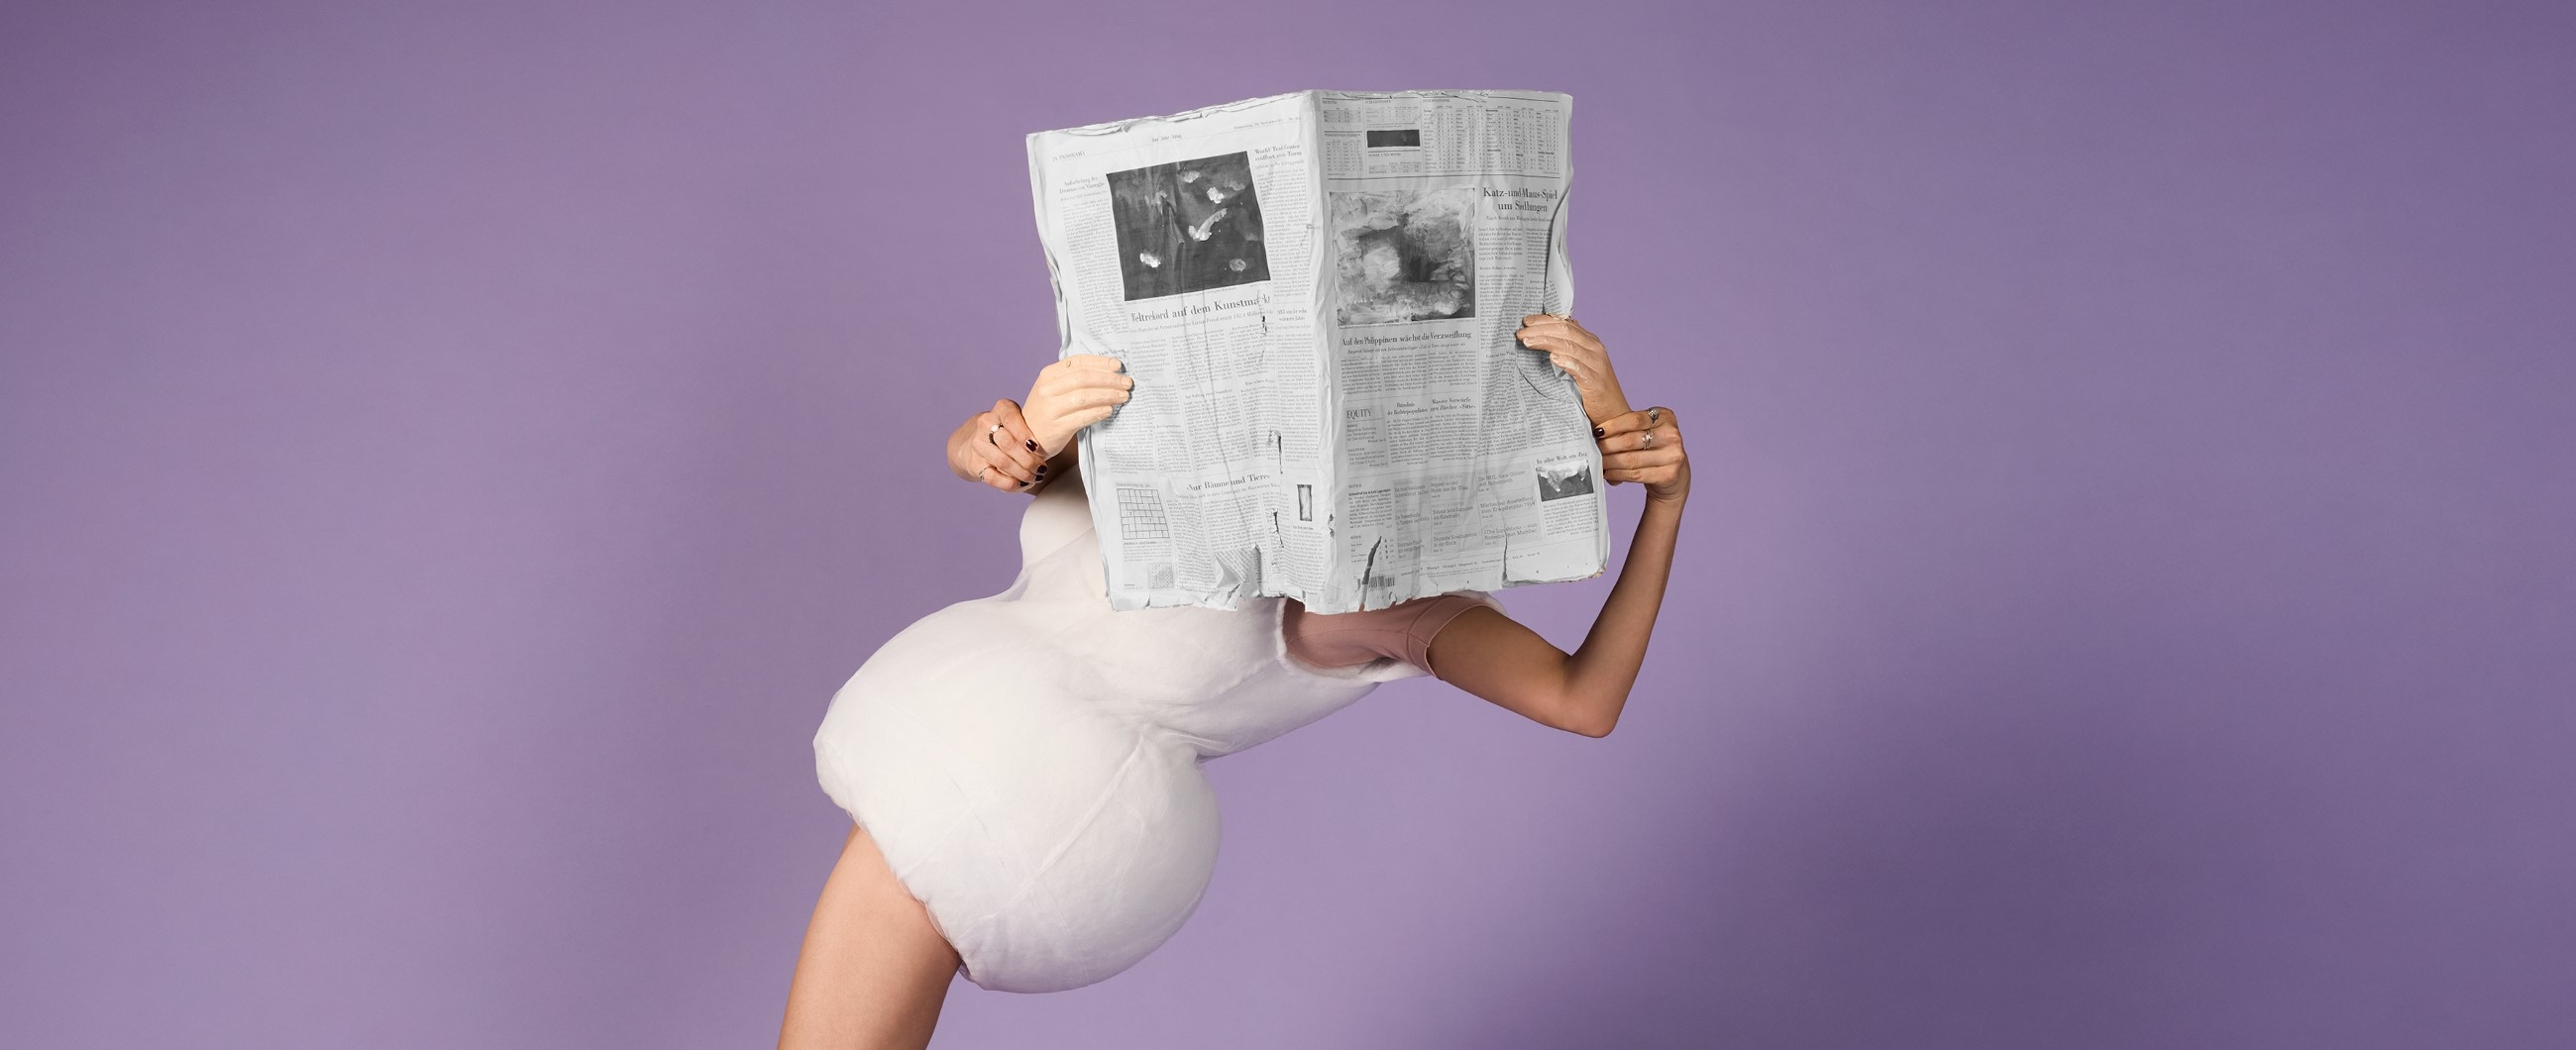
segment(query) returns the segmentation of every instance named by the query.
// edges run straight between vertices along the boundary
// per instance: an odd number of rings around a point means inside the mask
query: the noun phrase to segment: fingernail
[[[1047,472],[1048,469],[1046,465],[1041,464],[1035,468],[1035,473],[1040,476],[1044,476]]]
[[[1038,447],[1033,440],[1024,440],[1024,445],[1031,451],[1036,451]]]
[[[1604,428],[1597,426],[1593,428],[1593,433],[1597,439],[1606,436]]]
[[[1017,482],[1017,486],[1025,488],[1031,483],[1025,480],[1021,481]]]

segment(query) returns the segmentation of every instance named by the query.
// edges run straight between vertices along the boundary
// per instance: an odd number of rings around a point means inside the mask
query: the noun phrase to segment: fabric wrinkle
[[[1170,938],[1195,910],[1214,871],[1221,818],[1203,762],[1267,741],[1349,705],[1384,681],[1424,675],[1424,647],[1407,642],[1490,595],[1428,598],[1320,633],[1363,653],[1363,664],[1324,668],[1291,654],[1288,599],[1264,596],[1227,611],[1194,608],[1111,610],[1096,535],[1079,475],[1070,471],[1022,511],[1021,571],[1003,592],[938,609],[887,640],[835,694],[814,739],[818,784],[876,840],[892,871],[958,952],[967,978],[988,989],[1029,992],[1064,990],[1114,977]]]

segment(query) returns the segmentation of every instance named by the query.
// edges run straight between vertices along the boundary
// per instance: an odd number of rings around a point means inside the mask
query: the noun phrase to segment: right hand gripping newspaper
[[[1079,454],[1114,609],[1197,605],[1230,610],[1250,596],[1292,596],[1319,614],[1376,609],[1421,596],[1595,577],[1607,567],[1608,531],[1599,455],[1573,379],[1513,337],[1526,314],[1570,314],[1573,288],[1564,252],[1569,95],[1534,91],[1301,92],[1028,136],[1035,211],[1057,297],[1062,353],[1118,357],[1135,381],[1129,402],[1079,434]]]

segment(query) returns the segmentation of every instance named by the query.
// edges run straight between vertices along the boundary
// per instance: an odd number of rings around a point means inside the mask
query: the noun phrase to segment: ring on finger
[[[988,443],[994,443],[998,448],[998,442],[993,435],[1003,428],[1003,424],[996,422],[989,427],[987,433]]]
[[[980,466],[976,477],[979,483],[986,483],[986,474],[989,470],[989,465]]]

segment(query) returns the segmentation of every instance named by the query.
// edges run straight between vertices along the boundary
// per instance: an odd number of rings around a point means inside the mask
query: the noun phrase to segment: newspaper
[[[1572,286],[1564,251],[1569,95],[1530,91],[1305,92],[1028,136],[1035,210],[1058,301],[1062,353],[1116,356],[1135,381],[1129,402],[1079,435],[1080,458],[1114,609],[1199,605],[1227,609],[1252,596],[1287,595],[1324,614],[1379,608],[1417,597],[1597,576],[1607,565],[1608,532],[1598,453],[1573,380],[1512,335],[1527,314],[1571,312]]]

